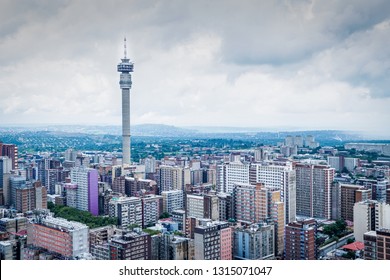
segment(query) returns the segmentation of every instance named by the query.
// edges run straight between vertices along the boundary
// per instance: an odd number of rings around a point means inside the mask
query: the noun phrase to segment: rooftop
[[[348,250],[355,251],[363,250],[364,248],[364,243],[357,241],[352,243],[351,243],[343,246],[342,249],[344,249]]]

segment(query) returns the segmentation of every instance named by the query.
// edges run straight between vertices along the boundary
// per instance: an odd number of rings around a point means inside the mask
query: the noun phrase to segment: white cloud
[[[125,34],[128,39],[128,51],[135,64],[131,94],[131,123],[163,123],[177,125],[210,125],[274,127],[294,127],[302,129],[352,129],[390,136],[387,121],[390,117],[389,81],[390,7],[386,1],[353,1],[248,1],[229,1],[184,2],[180,1],[118,1],[114,3],[102,1],[88,3],[76,1],[63,2],[61,6],[38,1],[24,10],[9,0],[0,13],[2,20],[0,33],[0,97],[2,101],[0,112],[0,123],[71,123],[120,124],[121,107],[120,102],[119,75],[115,69],[123,52],[122,39]]]

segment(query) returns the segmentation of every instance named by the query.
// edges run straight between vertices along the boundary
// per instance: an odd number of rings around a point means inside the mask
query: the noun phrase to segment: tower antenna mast
[[[127,58],[127,54],[126,41],[126,37],[124,37],[124,58],[126,59]]]

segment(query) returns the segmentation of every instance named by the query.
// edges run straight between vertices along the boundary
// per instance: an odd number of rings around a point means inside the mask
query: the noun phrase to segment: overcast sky
[[[336,129],[362,131],[375,136],[390,137],[390,0],[323,1],[285,0],[265,1],[171,1],[7,1],[1,0],[0,6],[0,124],[36,124],[47,123],[70,124],[121,124],[121,96],[116,66],[123,55],[123,36],[127,37],[128,55],[134,63],[133,84],[131,91],[131,124],[158,123],[180,126],[223,126],[260,127],[266,130],[285,129]]]

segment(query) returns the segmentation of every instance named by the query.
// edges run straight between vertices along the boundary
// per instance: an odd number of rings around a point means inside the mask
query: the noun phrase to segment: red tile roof
[[[343,246],[342,249],[344,249],[348,250],[355,251],[363,250],[364,248],[364,243],[357,241],[352,243],[351,243]]]

